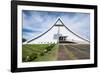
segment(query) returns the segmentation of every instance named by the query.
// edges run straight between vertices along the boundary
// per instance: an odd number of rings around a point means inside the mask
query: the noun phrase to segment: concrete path
[[[58,60],[72,60],[85,59],[89,59],[90,57],[90,47],[88,46],[87,48],[87,45],[70,45],[66,44],[68,45],[62,44],[60,46],[59,44],[58,56]]]

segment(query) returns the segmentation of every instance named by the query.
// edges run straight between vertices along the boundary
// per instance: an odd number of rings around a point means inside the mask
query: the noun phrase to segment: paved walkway
[[[58,60],[66,60],[67,59],[65,50],[63,46],[64,45],[59,45],[58,58]]]
[[[58,60],[69,60],[82,59],[89,59],[90,57],[90,47],[88,46],[87,48],[87,45],[67,45],[69,44],[65,45],[61,44],[63,45],[59,45],[58,56]],[[84,49],[84,47],[85,47],[85,48]]]

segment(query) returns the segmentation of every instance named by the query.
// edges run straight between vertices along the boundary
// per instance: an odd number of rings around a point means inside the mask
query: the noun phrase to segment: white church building
[[[62,18],[58,18],[54,24],[55,25],[51,26],[48,30],[47,28],[47,31],[44,32],[34,38],[28,40],[22,43],[25,44],[41,44],[56,43],[72,43],[85,44],[89,44],[89,41],[80,36],[75,33],[65,25],[64,24],[61,19]]]

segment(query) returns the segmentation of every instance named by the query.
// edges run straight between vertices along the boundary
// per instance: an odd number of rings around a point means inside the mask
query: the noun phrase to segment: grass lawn
[[[40,61],[52,61],[57,60],[58,46],[57,44],[24,44],[26,45],[22,45],[22,60],[23,62],[27,62]]]

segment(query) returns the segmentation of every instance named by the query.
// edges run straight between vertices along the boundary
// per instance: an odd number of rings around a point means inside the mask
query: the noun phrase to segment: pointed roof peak
[[[55,25],[58,26],[63,26],[64,25],[60,17],[58,17],[56,22]]]
[[[61,18],[59,17],[56,19],[61,21]]]

